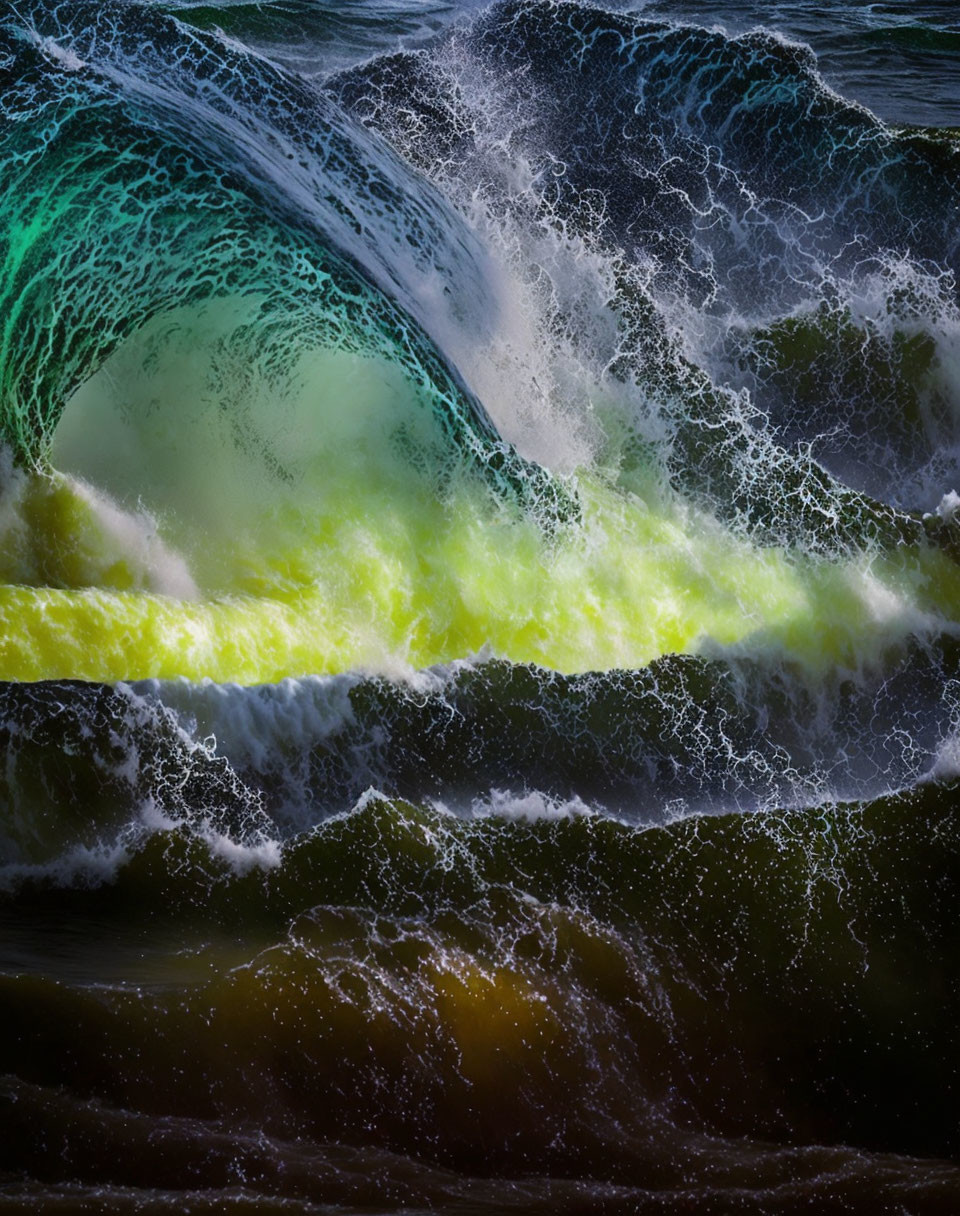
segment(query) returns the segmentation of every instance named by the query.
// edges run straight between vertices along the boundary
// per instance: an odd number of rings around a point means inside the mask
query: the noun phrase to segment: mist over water
[[[484,4],[8,0],[0,13],[0,1209],[26,1211],[953,1212],[960,1203],[957,1128],[960,661],[959,30],[947,5],[613,4],[609,11],[563,0]]]

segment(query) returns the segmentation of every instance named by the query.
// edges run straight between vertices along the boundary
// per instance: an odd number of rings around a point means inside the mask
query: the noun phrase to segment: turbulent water
[[[0,1212],[956,1213],[960,1200],[960,25],[948,3],[645,3],[601,9],[564,0],[340,0],[0,0],[0,1064]]]

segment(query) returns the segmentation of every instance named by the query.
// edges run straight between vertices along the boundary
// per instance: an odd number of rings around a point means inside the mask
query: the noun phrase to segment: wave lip
[[[497,434],[482,406],[425,331],[425,304],[444,283],[449,313],[484,298],[477,250],[449,210],[383,148],[370,145],[327,99],[286,73],[146,8],[78,3],[19,5],[4,23],[3,159],[9,167],[2,206],[8,230],[20,234],[0,294],[14,302],[1,349],[4,403],[0,431],[20,463],[42,465],[65,402],[124,341],[158,315],[220,297],[259,298],[257,315],[229,339],[274,381],[295,365],[297,348],[338,348],[381,356],[399,367],[437,414],[441,429],[458,457],[483,469],[491,484],[552,516],[575,510],[568,495],[542,470],[523,461]],[[223,409],[238,409],[228,378],[218,386]],[[86,217],[80,228],[72,220],[78,209]]]

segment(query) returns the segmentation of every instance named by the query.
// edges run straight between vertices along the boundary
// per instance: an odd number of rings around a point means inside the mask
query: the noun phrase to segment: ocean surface
[[[758,3],[375,0],[0,0],[0,1212],[129,1213],[957,1214],[960,1210],[960,16],[955,3]]]

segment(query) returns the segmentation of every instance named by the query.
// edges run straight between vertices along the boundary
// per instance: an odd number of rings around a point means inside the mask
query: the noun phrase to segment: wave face
[[[956,1106],[960,884],[960,569],[960,168],[950,13],[797,3],[601,10],[567,0],[148,3],[143,0],[9,0],[0,11],[0,1085],[0,1208],[25,1211],[954,1212],[960,1203]],[[918,102],[931,63],[942,82]]]

